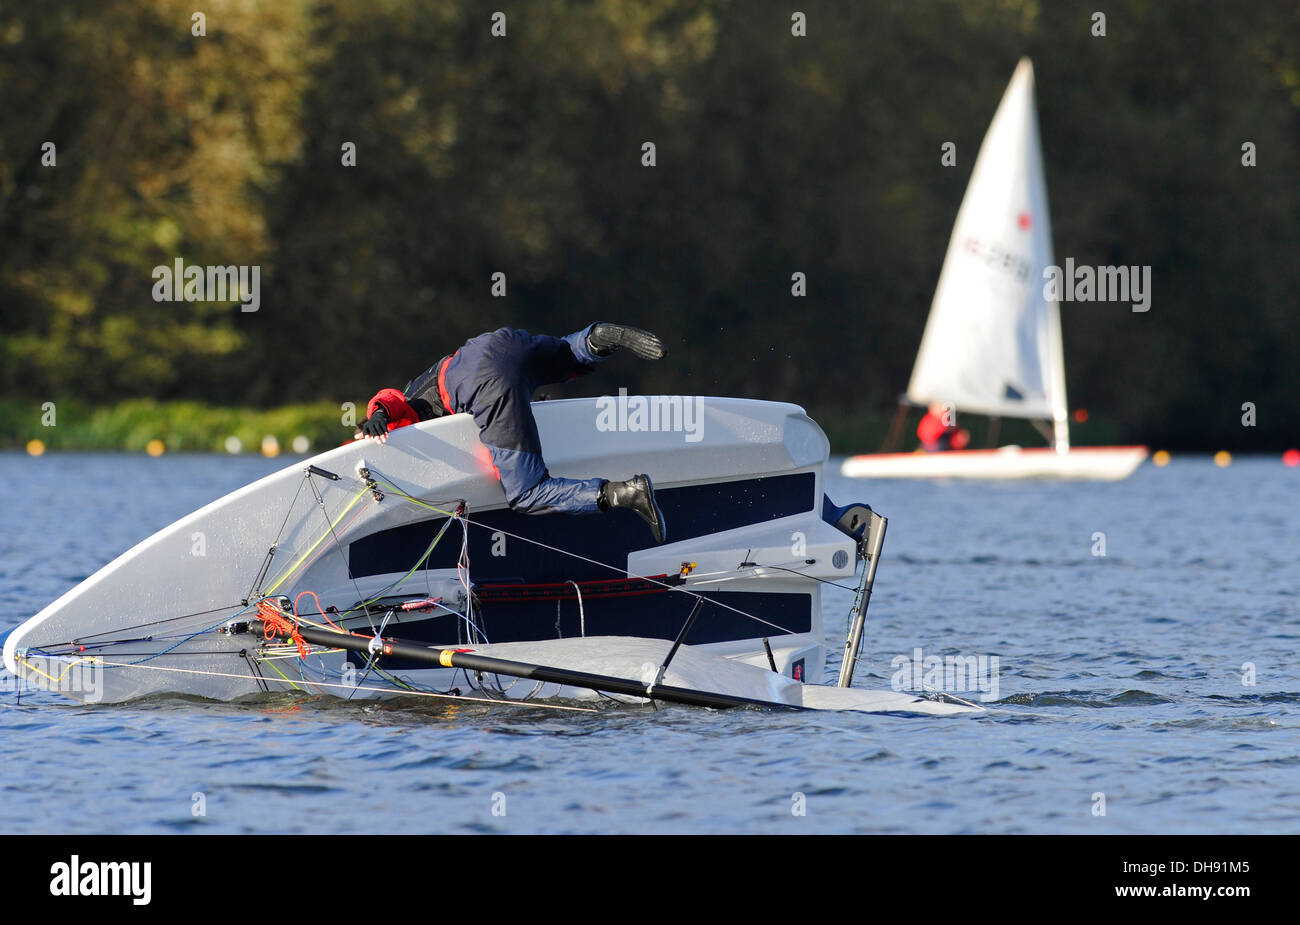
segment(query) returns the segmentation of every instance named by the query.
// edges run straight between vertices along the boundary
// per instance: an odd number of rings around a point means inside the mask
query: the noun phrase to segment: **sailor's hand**
[[[386,411],[381,407],[376,409],[372,415],[360,424],[358,431],[359,437],[377,440],[382,443],[387,442],[389,417]]]

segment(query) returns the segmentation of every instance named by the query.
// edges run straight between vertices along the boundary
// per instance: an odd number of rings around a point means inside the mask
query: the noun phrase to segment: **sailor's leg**
[[[542,454],[540,439],[525,385],[497,378],[483,383],[477,394],[474,415],[480,431],[480,438],[488,449],[511,507],[522,512],[539,514],[560,512],[579,513],[599,511],[600,479],[575,480],[551,478]]]
[[[570,513],[593,513],[600,510],[600,489],[604,480],[597,478],[581,480],[551,477],[540,453],[533,449],[513,450],[487,444],[488,449],[508,500],[512,509],[529,514]]]
[[[626,348],[643,359],[661,359],[666,353],[663,342],[652,333],[633,327],[605,322],[596,322],[562,338],[536,336],[531,367],[538,384],[564,382],[593,371],[599,363],[621,349]],[[566,351],[560,345],[568,346]]]
[[[489,447],[512,509],[528,514],[573,513],[594,513],[600,510],[599,499],[603,478],[575,479],[551,477],[542,462],[541,467],[544,476],[529,487],[521,488],[521,483],[528,480],[521,473],[535,471],[536,467],[532,460],[522,460],[518,458],[529,454]],[[540,455],[535,460],[540,463]]]
[[[601,355],[594,350],[589,339],[591,333],[598,323],[594,323],[562,338],[568,345],[576,361],[588,371],[592,370],[610,354]]]
[[[488,443],[487,446],[511,509],[528,514],[571,513],[591,513],[621,508],[631,509],[649,524],[656,542],[663,543],[665,535],[664,516],[655,498],[653,486],[648,476],[639,475],[622,482],[614,482],[599,478],[581,479],[557,478],[550,475],[538,448],[506,449]]]
[[[545,335],[533,335],[527,349],[527,368],[532,381],[540,386],[567,382],[594,371],[603,359],[592,350],[587,340],[587,335],[593,326],[588,327],[562,338]]]
[[[627,325],[605,322],[598,322],[585,330],[584,343],[588,349],[598,357],[607,357],[621,349],[626,348],[638,357],[648,360],[660,360],[666,355],[666,348],[660,338],[648,331]]]
[[[641,474],[622,482],[607,481],[602,484],[599,495],[599,502],[602,510],[625,508],[632,510],[648,524],[657,543],[663,543],[666,536],[666,527],[663,513],[656,499],[652,482],[648,475]]]
[[[625,347],[641,359],[654,360],[662,359],[666,354],[666,349],[662,341],[653,333],[630,326],[606,322],[596,322],[564,338],[579,361],[585,364],[595,364]]]

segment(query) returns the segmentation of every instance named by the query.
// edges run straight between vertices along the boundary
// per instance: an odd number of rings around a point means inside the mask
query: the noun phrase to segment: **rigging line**
[[[167,640],[192,638],[188,635],[163,635],[155,636],[151,635],[142,637],[133,637],[111,640],[104,642],[86,644],[82,643],[70,644],[66,647],[68,651],[60,652],[55,650],[65,647],[59,646],[32,646],[26,647],[31,651],[48,656],[58,655],[63,656],[110,648],[135,643],[161,642]]]
[[[376,592],[370,598],[360,601],[357,605],[337,614],[340,619],[345,619],[347,614],[356,612],[358,607],[363,608],[371,631],[375,633],[375,627],[368,606],[380,600],[408,580],[427,560],[455,518],[449,518],[433,539],[422,555],[407,573],[397,580]],[[460,616],[459,612],[438,603],[438,606]],[[354,580],[354,587],[361,598],[361,593]],[[489,641],[485,634],[482,641]],[[324,616],[323,611],[314,614]],[[303,612],[296,612],[296,615],[301,616]],[[428,576],[426,570],[426,586]]]
[[[333,538],[335,547],[342,561],[344,572],[352,583],[359,599],[362,595],[358,584],[351,571],[350,564],[344,552],[343,544],[335,531],[334,524],[329,523],[328,513],[326,513],[324,499],[313,482],[311,488],[318,502],[321,511],[329,526],[329,533]],[[373,622],[370,618],[370,614],[366,602],[362,602],[361,606],[373,628]]]
[[[596,713],[596,709],[564,705],[469,697],[414,690],[396,690],[379,687],[360,688],[372,692],[388,694],[400,694],[406,696],[419,696],[463,702],[480,702],[525,707],[536,709],[549,709],[576,712]],[[105,662],[97,657],[95,661],[108,667],[117,667],[192,674],[213,677],[233,678],[246,681],[258,679],[249,675],[161,666]],[[352,685],[328,682],[303,682],[323,687],[354,689]],[[282,683],[274,679],[266,679],[270,683]]]
[[[301,613],[298,608],[298,603],[303,596],[310,595],[316,602],[318,609],[316,614],[324,617],[326,621],[336,630],[343,632],[342,627],[335,625],[328,615],[320,601],[319,597],[314,590],[304,589],[297,594],[293,602],[293,610],[295,618],[301,620]]]
[[[84,662],[88,662],[93,666],[96,660],[96,657],[86,657],[72,661],[57,678],[43,671],[30,663],[27,658],[21,658],[22,665],[30,671],[47,679],[52,683],[56,685],[61,684],[64,678],[78,665]]]
[[[318,671],[322,679],[329,677],[329,672],[323,660],[322,655],[348,651],[340,649],[326,649],[322,650],[316,650],[310,653],[318,658],[319,668],[313,668],[308,662],[299,660],[298,667],[299,672]],[[419,688],[401,678],[387,672],[376,665],[370,669],[371,673],[375,674],[392,684],[406,690],[415,691]],[[291,656],[261,656],[265,658],[285,658]],[[351,695],[344,699],[351,699]],[[344,673],[340,672],[340,677]]]
[[[295,682],[288,678],[279,668],[279,667],[267,660],[267,666],[277,674],[295,690],[301,690]],[[306,682],[304,678],[304,683],[312,683],[310,682]],[[270,679],[269,680],[274,681],[274,679]]]
[[[465,591],[467,622],[471,628],[469,639],[474,641],[473,630],[477,628],[482,642],[490,642],[485,631],[476,625],[474,610],[474,593],[472,585],[471,568],[468,546],[468,504],[461,499],[456,509],[462,532],[462,541],[457,563],[457,575]],[[485,625],[484,614],[480,611],[477,619]]]
[[[364,668],[364,673],[358,682],[358,685],[364,684],[374,666],[379,654],[376,649],[372,649],[368,656],[366,664]],[[385,614],[378,631],[374,634],[376,638],[381,637],[389,622],[393,612],[390,610]],[[371,627],[373,632],[373,622],[371,622]],[[346,699],[351,699],[351,693]]]
[[[303,477],[299,482],[294,496],[286,510],[285,516],[274,540],[268,550],[263,564],[256,576],[245,599],[252,599],[270,566],[281,537],[299,497],[304,483],[308,482],[311,476],[310,469],[304,471]]]
[[[132,625],[128,628],[135,631],[151,626],[155,626],[186,619],[234,610],[236,616],[250,609],[251,606],[243,601],[225,606]],[[328,533],[321,536],[285,574],[268,590],[267,596],[274,592],[284,581],[294,573],[329,534]],[[121,628],[82,636],[73,641],[42,644],[39,648],[53,648],[63,646],[79,646],[85,641],[122,632]],[[338,516],[331,525],[331,532],[348,512],[369,489],[368,485],[353,498]],[[298,489],[288,511],[285,518],[285,524],[301,491],[302,482],[300,482]],[[187,639],[206,631],[206,629],[186,637]],[[112,644],[114,640],[109,640],[106,644]],[[281,533],[285,527],[282,523]],[[308,479],[306,474],[303,481]]]
[[[346,619],[348,614],[355,613],[360,606],[364,611],[370,630],[375,634],[375,627],[368,606],[382,599],[410,578],[428,558],[452,522],[449,520],[434,538],[422,556],[404,576],[375,593],[368,599],[359,600],[358,604],[344,611],[333,611],[339,620]],[[304,616],[323,616],[333,625],[326,611],[307,612],[297,610],[296,600],[294,614],[299,620]],[[446,607],[435,601],[435,605],[460,616],[459,612]],[[354,579],[353,583],[359,598],[363,597]],[[315,592],[303,591],[298,595],[299,599],[303,594]],[[304,621],[311,625],[320,626],[310,621]],[[334,629],[342,629],[336,625]],[[392,608],[386,609],[391,612]]]
[[[849,591],[855,591],[857,587],[841,584],[832,580],[806,574],[797,570],[781,566],[758,563],[752,567],[756,569],[768,569],[785,571],[808,580],[826,584]]]
[[[293,509],[296,504],[301,492],[303,485],[309,481],[311,477],[311,469],[306,469],[302,480],[300,481],[294,496],[286,512],[285,517],[277,534],[273,546],[278,545]]]
[[[585,638],[585,613],[582,595],[580,585],[575,581],[571,580],[568,582],[574,586],[578,604],[580,620],[580,636]]]
[[[258,682],[258,685],[262,692],[269,692],[269,688],[260,670],[253,659],[249,655],[247,650],[241,650],[239,654],[248,664],[253,675]]]
[[[303,625],[323,629],[328,628],[348,633],[353,632],[332,622],[327,614],[316,611],[299,611],[296,615]],[[435,619],[450,615],[468,623],[473,621],[463,613],[439,601],[433,601],[430,610],[437,609],[446,612],[434,614],[425,619]],[[326,623],[323,624],[306,618],[313,616],[326,616]],[[475,624],[473,628],[482,634],[485,641],[490,642],[484,633],[482,628]],[[335,610],[334,615],[345,620],[348,611],[340,613]],[[390,612],[392,608],[385,608],[385,612]]]
[[[704,595],[647,576],[635,575],[624,569],[566,550],[497,527],[495,531],[533,545],[595,565],[624,575],[630,578],[640,579],[676,592],[699,598]],[[797,635],[794,631],[736,607],[713,599],[708,599],[709,603],[791,635]],[[451,516],[449,512],[444,511],[411,496],[399,488],[378,477],[374,477],[372,472],[372,479],[390,489],[394,494],[420,506]],[[487,525],[471,521],[467,522],[485,529],[494,529]]]
[[[162,656],[184,658],[204,655],[236,657],[240,653],[227,649],[188,649],[182,652],[115,651],[111,654],[115,657],[124,657],[147,656],[152,659]],[[59,653],[36,650],[29,650],[29,657],[37,657],[47,659],[65,660],[75,658],[72,653]],[[97,654],[85,655],[85,658],[92,658],[101,657]]]
[[[288,578],[296,571],[327,536],[334,534],[337,543],[337,536],[334,531],[338,524],[364,494],[369,491],[368,487],[357,494],[331,524],[327,514],[325,515],[329,526],[329,532],[322,535],[284,575],[268,590],[268,596],[272,593]],[[178,620],[215,613],[238,608],[235,617],[252,606],[242,602],[222,608],[217,608],[149,622],[141,624],[133,624],[130,628],[137,631],[143,627],[159,625]],[[199,630],[183,638],[177,643],[151,657],[157,657],[165,654],[198,635],[212,630],[226,622],[226,621]],[[277,543],[301,491],[302,484],[307,481],[310,475],[305,475],[303,481],[299,483],[298,489],[282,524],[281,532],[276,539]],[[67,645],[71,646],[80,645],[83,641],[111,634],[122,630],[113,630],[81,637],[78,641],[56,645]],[[316,491],[313,483],[312,488],[321,504],[323,511],[324,503],[323,499]],[[112,644],[114,640],[110,640],[102,645]],[[357,516],[364,514],[364,508]]]
[[[322,655],[334,654],[345,651],[340,649],[315,649],[309,653],[309,657],[315,656],[320,666],[312,666],[310,661],[300,658],[295,650],[279,655],[260,655],[259,660],[271,660],[276,659],[287,660],[291,659],[297,662],[297,669],[302,676],[304,683],[311,684],[321,684],[330,676],[329,671],[324,662]],[[393,678],[383,675],[390,683],[396,683]],[[318,674],[322,681],[312,680]],[[376,674],[383,674],[376,670]]]
[[[465,614],[439,601],[433,601],[430,610],[437,609],[446,612],[434,614],[424,619],[437,619],[444,616],[452,616],[469,625],[482,636],[484,643],[490,643],[482,627],[476,624]],[[354,630],[343,627],[328,620],[324,624],[305,618],[312,616],[323,615],[317,612],[300,611],[295,615],[302,625],[320,629],[330,629],[350,635],[357,635]],[[396,612],[392,608],[384,608],[384,614],[391,616]],[[290,645],[285,647],[287,651],[296,651],[294,646]],[[342,620],[347,618],[342,614],[338,614]],[[403,625],[400,620],[398,625]]]
[[[404,690],[415,691],[420,690],[409,682],[376,666],[374,669],[374,673],[385,679],[390,683],[399,686]]]
[[[375,627],[367,606],[376,603],[411,577],[429,557],[452,521],[449,520],[434,538],[425,552],[410,570],[402,577],[376,592],[371,597],[363,599],[354,579],[353,583],[359,598],[358,604],[344,611],[332,611],[341,620],[347,618],[348,614],[356,612],[359,607],[365,608],[365,612],[370,629],[374,631]],[[329,621],[328,611],[298,611],[295,605],[295,616],[300,618],[304,616],[323,616]],[[304,594],[314,592],[304,591],[298,595],[299,599]],[[429,595],[433,596],[430,588]]]
[[[148,656],[143,661],[169,654],[184,643],[197,637],[214,631],[230,622],[227,618],[188,634],[179,636],[149,637],[135,637],[92,644],[93,648],[100,649],[132,643],[156,641],[160,642],[169,639],[179,640],[166,648],[153,653],[140,653]],[[28,651],[50,658],[69,658],[72,653],[60,653],[49,651],[50,645],[39,647],[28,647]],[[83,651],[88,647],[79,643],[64,644],[78,652]],[[191,650],[181,655],[199,654]]]
[[[134,624],[125,628],[100,632],[78,637],[75,641],[34,645],[30,648],[51,648],[61,646],[73,646],[80,645],[86,640],[121,632],[125,629],[136,630],[171,622],[233,610],[241,612],[250,608],[239,601],[229,605],[139,624]],[[115,640],[109,640],[110,645]]]
[[[281,646],[269,644],[258,657],[259,661],[269,662],[278,660],[283,661],[303,661],[295,646]],[[309,650],[308,657],[320,657],[324,655],[334,654],[345,651],[338,648],[319,648]]]
[[[310,554],[331,534],[328,532],[317,539],[294,565],[289,568],[271,587],[267,589],[266,595],[270,596],[304,563]],[[370,486],[364,486],[343,509],[331,524],[331,532],[343,518],[363,497],[371,492]]]
[[[316,552],[305,562],[301,562],[295,567],[297,572],[301,573],[312,566],[327,550],[329,546]],[[350,530],[356,523],[367,511],[369,507],[363,507],[354,514],[341,528],[344,533]],[[261,599],[264,600],[271,596],[269,594]],[[370,504],[376,503],[372,500]]]
[[[407,573],[396,581],[375,593],[367,600],[363,602],[362,606],[375,603],[410,578],[428,558],[454,520],[449,518],[433,539],[423,555]],[[343,613],[350,613],[355,611],[357,607],[353,607]],[[372,620],[370,628],[374,629]],[[367,609],[367,618],[369,614]]]
[[[376,665],[372,668],[372,672],[390,683],[398,686],[405,690],[412,691],[418,691],[422,689],[415,684],[393,674]]]
[[[181,639],[172,645],[146,658],[139,660],[141,662],[147,661],[167,654],[182,645],[186,642],[200,635],[211,632],[225,625],[230,620],[222,620],[217,623],[199,630]]]

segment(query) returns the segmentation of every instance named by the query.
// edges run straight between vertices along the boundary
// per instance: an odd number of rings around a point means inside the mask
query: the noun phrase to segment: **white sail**
[[[951,402],[957,410],[996,416],[1052,419],[1058,452],[1068,449],[1064,368],[1058,304],[1044,298],[1044,268],[1054,263],[1045,183],[1035,106],[1033,70],[1029,59],[1021,59],[982,143],[951,237],[907,395],[914,403]]]

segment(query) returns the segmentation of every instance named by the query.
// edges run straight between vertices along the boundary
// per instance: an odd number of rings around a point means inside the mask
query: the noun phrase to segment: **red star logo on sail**
[[[1032,224],[1032,218],[1028,212],[1023,211],[1019,213],[1017,220],[1018,225],[1021,230],[1028,230]]]

